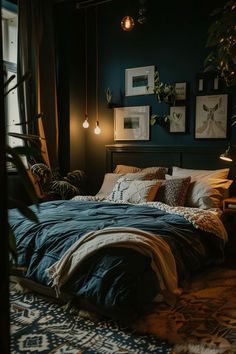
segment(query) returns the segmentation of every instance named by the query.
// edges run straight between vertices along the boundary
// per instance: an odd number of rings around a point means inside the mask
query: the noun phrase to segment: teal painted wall
[[[222,151],[227,146],[227,140],[198,140],[194,139],[195,100],[196,94],[196,74],[203,71],[203,62],[207,52],[205,45],[210,11],[224,1],[219,1],[208,5],[203,1],[160,2],[155,0],[147,0],[147,23],[143,25],[136,25],[132,32],[124,32],[120,27],[120,18],[129,13],[136,17],[139,1],[115,0],[98,7],[99,69],[99,118],[102,131],[101,135],[96,136],[93,131],[96,119],[95,114],[95,41],[96,37],[95,24],[95,7],[87,8],[88,20],[88,65],[89,69],[88,78],[89,82],[88,87],[89,114],[90,128],[86,131],[81,128],[84,117],[84,27],[85,9],[77,10],[72,6],[68,11],[70,18],[69,24],[65,29],[62,19],[61,27],[69,35],[71,42],[67,52],[69,67],[69,73],[70,106],[72,110],[70,116],[70,130],[78,133],[70,135],[70,169],[84,167],[89,177],[95,193],[100,186],[105,169],[105,144],[114,144],[113,131],[113,109],[107,109],[104,90],[108,87],[112,90],[114,103],[120,106],[150,105],[152,113],[164,114],[169,112],[169,107],[164,104],[159,104],[154,95],[126,97],[124,93],[125,83],[125,69],[151,65],[155,65],[159,72],[162,81],[172,83],[186,81],[189,86],[189,98],[186,102],[188,128],[185,134],[171,134],[165,128],[158,125],[151,127],[150,142],[139,142],[139,144],[169,145],[204,146],[222,146]],[[225,89],[220,92],[229,93],[229,118],[236,103],[235,89]],[[234,145],[236,141],[236,128],[229,130],[229,135]]]

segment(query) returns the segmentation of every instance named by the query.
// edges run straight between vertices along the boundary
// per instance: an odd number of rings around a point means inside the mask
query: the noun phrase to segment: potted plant
[[[210,25],[208,29],[208,34],[206,46],[211,49],[209,53],[204,62],[205,71],[212,71],[217,73],[219,77],[223,79],[225,83],[228,87],[236,84],[236,15],[236,0],[231,0],[226,3],[223,8],[218,8],[211,13],[211,15],[214,19]]]
[[[159,103],[164,102],[173,105],[175,105],[175,100],[176,96],[175,85],[171,84],[168,84],[161,81],[160,78],[159,72],[156,69],[154,76],[154,92],[156,95],[157,99]]]

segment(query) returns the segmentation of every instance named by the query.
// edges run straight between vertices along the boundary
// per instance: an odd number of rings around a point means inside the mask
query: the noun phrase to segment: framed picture
[[[185,133],[186,129],[186,106],[173,106],[175,107],[170,107],[170,127],[169,131],[172,133]]]
[[[154,92],[154,80],[155,66],[147,66],[143,67],[139,67],[125,70],[125,96],[144,95],[149,94],[153,94]]]
[[[227,136],[227,116],[228,94],[221,94],[219,95],[212,95],[196,96],[196,103],[195,126],[195,138],[200,139],[225,139]]]
[[[175,85],[176,96],[176,100],[186,100],[187,98],[187,82],[176,82]]]
[[[114,109],[114,140],[149,140],[149,126],[150,106],[134,106],[132,107],[120,107]]]

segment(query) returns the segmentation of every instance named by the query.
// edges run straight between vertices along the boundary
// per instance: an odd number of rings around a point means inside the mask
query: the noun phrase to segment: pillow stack
[[[203,170],[187,169],[181,168],[174,166],[172,172],[172,176],[166,175],[166,179],[171,180],[169,179],[183,178],[191,175],[191,182],[188,189],[187,193],[185,206],[191,207],[195,207],[203,209],[216,208],[220,208],[223,200],[227,195],[229,191],[229,188],[233,181],[228,179],[227,179],[229,172],[229,168],[214,170]]]

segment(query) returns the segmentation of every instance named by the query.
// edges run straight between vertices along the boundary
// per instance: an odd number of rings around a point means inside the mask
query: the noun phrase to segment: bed
[[[49,289],[52,296],[73,302],[80,308],[117,320],[131,320],[140,314],[144,309],[155,301],[164,301],[173,304],[188,280],[194,273],[208,266],[223,263],[225,245],[228,239],[226,230],[220,218],[220,203],[233,185],[229,169],[219,163],[214,150],[208,150],[209,158],[208,169],[200,164],[202,152],[196,149],[144,146],[114,145],[106,147],[107,159],[107,170],[101,188],[95,196],[78,196],[70,200],[58,200],[42,203],[39,207],[31,206],[40,219],[36,224],[25,218],[15,209],[9,210],[9,222],[16,236],[19,266],[25,270],[18,279],[23,285],[30,286],[39,291]],[[196,165],[190,165],[194,160]]]

